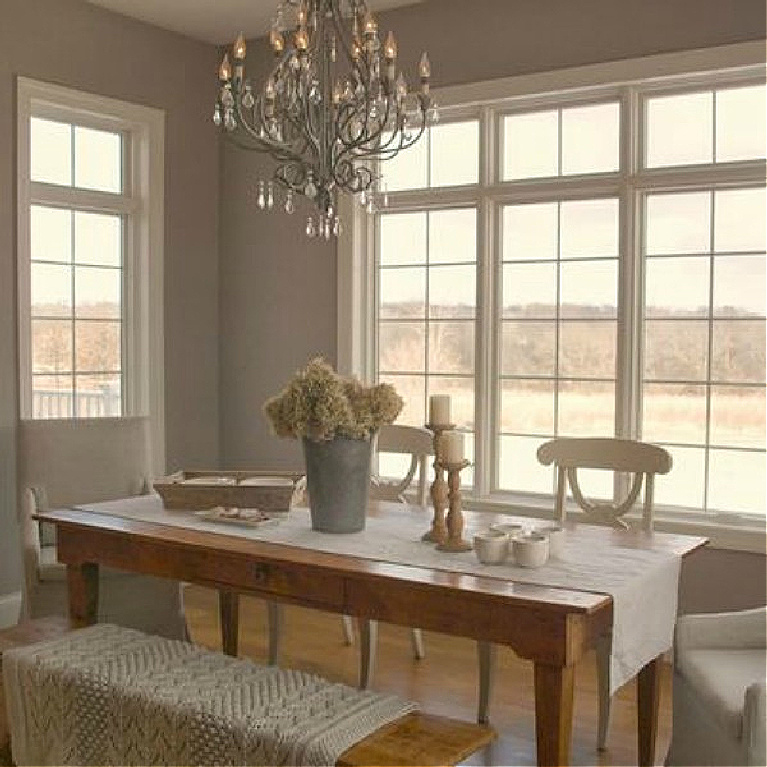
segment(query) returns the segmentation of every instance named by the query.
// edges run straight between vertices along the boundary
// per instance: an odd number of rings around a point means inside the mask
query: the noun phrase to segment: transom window
[[[671,474],[657,479],[656,502],[670,514],[765,518],[765,243],[767,200],[765,196],[765,89],[763,68],[696,79],[634,84],[608,89],[514,99],[446,113],[446,121],[428,129],[422,142],[381,167],[388,195],[376,214],[371,260],[375,265],[375,374],[395,385],[407,402],[402,421],[422,426],[430,393],[451,394],[455,424],[470,436],[474,472],[463,477],[478,498],[499,497],[522,505],[552,496],[553,473],[537,464],[536,447],[553,436],[613,436],[642,439],[664,445],[675,459]],[[584,480],[586,494],[610,499],[620,488],[597,472]]]

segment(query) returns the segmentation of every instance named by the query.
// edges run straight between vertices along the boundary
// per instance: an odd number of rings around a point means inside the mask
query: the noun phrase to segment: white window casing
[[[17,77],[17,182],[18,326],[20,417],[32,418],[31,301],[30,288],[31,262],[30,212],[32,205],[43,205],[76,211],[101,212],[118,215],[123,219],[122,265],[122,411],[124,415],[150,415],[153,469],[158,476],[165,472],[164,406],[163,276],[164,220],[164,111],[24,78]],[[32,181],[30,162],[30,127],[32,118],[41,118],[122,135],[122,191],[117,193]]]

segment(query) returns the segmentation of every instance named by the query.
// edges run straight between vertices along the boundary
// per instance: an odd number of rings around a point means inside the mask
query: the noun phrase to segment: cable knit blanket
[[[179,765],[333,765],[345,750],[386,724],[415,709],[414,705],[391,696],[364,692],[299,671],[260,666],[247,660],[235,659],[185,643],[146,635],[103,623],[47,642],[7,651],[3,657],[3,673],[11,726],[14,761],[19,765]]]

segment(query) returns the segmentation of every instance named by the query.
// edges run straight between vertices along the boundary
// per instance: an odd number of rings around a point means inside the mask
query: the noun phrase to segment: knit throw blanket
[[[344,751],[386,724],[414,710],[414,705],[391,696],[365,692],[300,671],[261,666],[246,660],[235,659],[182,642],[147,636],[139,632],[102,623],[44,643],[7,651],[3,657],[3,673],[11,726],[14,761],[19,765],[333,765]]]

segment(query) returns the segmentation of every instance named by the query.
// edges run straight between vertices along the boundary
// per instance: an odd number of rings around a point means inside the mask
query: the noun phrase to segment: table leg
[[[569,764],[572,726],[574,683],[574,666],[554,666],[536,662],[534,667],[537,764],[541,767],[549,767]]]
[[[239,595],[235,592],[223,590],[219,590],[219,610],[222,640],[222,649],[225,654],[236,658],[238,650],[239,603]]]
[[[69,601],[69,611],[71,623],[74,628],[79,628],[95,624],[98,618],[99,586],[99,565],[91,563],[78,564],[67,564],[67,577]]]
[[[660,655],[647,664],[639,673],[637,680],[638,730],[638,764],[642,767],[654,765],[655,758],[659,711],[661,657]]]

